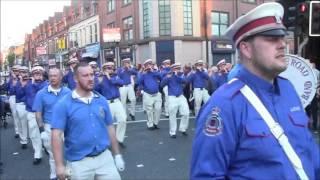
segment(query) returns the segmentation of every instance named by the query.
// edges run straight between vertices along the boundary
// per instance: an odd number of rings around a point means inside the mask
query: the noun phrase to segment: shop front
[[[231,40],[227,39],[222,39],[218,38],[220,39],[215,39],[211,41],[212,60],[212,65],[216,65],[220,60],[225,59],[227,63],[234,63],[235,62],[233,54],[235,53],[235,49],[234,45]]]

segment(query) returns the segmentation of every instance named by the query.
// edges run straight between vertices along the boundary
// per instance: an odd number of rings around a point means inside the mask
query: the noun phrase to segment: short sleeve
[[[43,95],[42,91],[40,91],[36,94],[35,98],[32,108],[33,111],[38,112],[42,112],[43,108],[43,103],[42,99]]]
[[[61,99],[54,105],[53,110],[52,116],[51,127],[53,129],[59,129],[63,130],[65,129],[68,115],[67,113],[67,109],[71,107],[67,107],[68,105],[66,103],[66,97],[65,97]]]

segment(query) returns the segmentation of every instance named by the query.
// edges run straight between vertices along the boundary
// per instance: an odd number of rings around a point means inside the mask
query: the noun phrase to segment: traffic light
[[[310,4],[310,8],[309,25],[309,36],[320,36],[320,1],[311,1]]]
[[[283,23],[287,28],[288,31],[294,31],[296,35],[300,35],[302,33],[306,33],[308,32],[309,12],[309,2],[307,2],[299,0],[295,0],[291,1],[279,1],[283,6],[285,11],[284,14]]]
[[[297,4],[297,18],[296,16],[297,22],[298,30],[301,30],[301,33],[297,32],[297,34],[303,33],[308,34],[309,22],[309,2],[302,2]]]

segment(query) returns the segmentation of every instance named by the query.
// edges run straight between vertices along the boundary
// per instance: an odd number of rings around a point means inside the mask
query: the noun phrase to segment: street
[[[194,118],[192,117],[190,121],[189,136],[184,136],[178,133],[176,139],[169,138],[168,119],[163,116],[159,125],[160,129],[151,131],[147,130],[145,121],[146,117],[141,108],[141,105],[137,105],[136,110],[137,111],[136,116],[137,121],[128,121],[125,143],[127,148],[122,149],[123,156],[126,163],[126,170],[120,174],[123,180],[145,180],[149,179],[170,180],[188,179],[191,154],[191,148],[194,131]],[[2,166],[3,174],[0,175],[0,179],[9,180],[22,180],[29,179],[36,180],[49,179],[49,171],[48,156],[44,153],[42,163],[36,166],[32,164],[33,154],[32,146],[29,142],[27,150],[22,150],[20,147],[19,140],[14,138],[14,134],[12,122],[10,119],[7,130],[2,127],[0,130],[1,136],[1,155],[0,159],[5,164]],[[319,144],[319,134],[315,135]]]
[[[141,109],[141,104],[136,107],[137,112],[136,117],[137,121],[133,122],[129,120],[127,127],[125,143],[126,148],[121,150],[126,164],[126,170],[120,174],[123,179],[134,179],[138,180],[147,179],[171,179],[188,179],[189,168],[190,164],[191,145],[193,134],[193,128],[189,128],[189,136],[182,136],[182,134],[177,133],[177,138],[173,139],[169,137],[168,119],[163,116],[158,127],[161,129],[151,131],[146,129],[146,116]],[[32,145],[28,143],[28,149],[24,150],[20,148],[19,140],[14,138],[14,132],[11,120],[9,120],[9,124],[7,129],[1,128],[1,160],[4,164],[2,168],[4,173],[0,177],[0,179],[10,180],[29,179],[37,180],[38,179],[49,179],[49,171],[48,156],[44,153],[42,162],[39,166],[32,165],[33,155]],[[194,122],[192,117],[190,120],[190,127],[193,127]]]

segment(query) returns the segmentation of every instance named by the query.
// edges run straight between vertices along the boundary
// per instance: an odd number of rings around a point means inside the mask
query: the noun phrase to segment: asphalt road
[[[161,129],[151,131],[147,129],[145,120],[146,116],[142,111],[141,106],[136,107],[137,112],[136,117],[137,121],[128,123],[125,142],[126,148],[122,150],[123,156],[126,163],[126,170],[120,174],[123,180],[129,180],[160,179],[158,180],[188,179],[192,139],[193,135],[193,128],[189,129],[188,137],[178,133],[176,139],[169,138],[168,120],[163,116],[158,127]],[[42,164],[36,166],[32,164],[33,156],[33,152],[31,143],[28,144],[28,149],[24,150],[20,148],[19,140],[14,138],[14,132],[11,120],[8,120],[9,124],[7,129],[0,128],[1,136],[1,160],[4,164],[2,168],[4,173],[0,175],[0,179],[7,180],[20,180],[29,179],[36,180],[49,179],[49,171],[48,156],[44,152]],[[190,126],[193,127],[193,117],[190,121]]]

